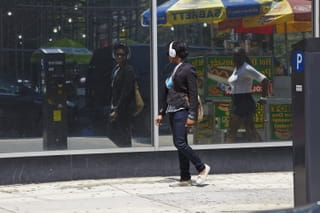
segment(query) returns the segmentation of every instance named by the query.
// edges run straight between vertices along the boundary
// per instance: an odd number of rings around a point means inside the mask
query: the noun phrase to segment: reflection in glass
[[[109,102],[111,78],[111,72],[116,62],[112,57],[111,46],[116,41],[127,42],[133,52],[129,62],[135,67],[135,74],[145,105],[143,111],[133,119],[132,136],[132,146],[151,146],[150,88],[149,31],[140,25],[140,14],[149,7],[147,0],[137,0],[107,1],[103,0],[87,1],[78,0],[66,1],[60,0],[56,1],[46,0],[37,1],[31,0],[24,0],[14,1],[4,0],[0,9],[0,95],[2,99],[0,107],[0,148],[1,152],[42,151],[42,108],[43,98],[41,82],[39,47],[60,48],[65,54],[66,65],[63,70],[66,74],[66,85],[64,89],[67,94],[68,118],[68,149],[79,149],[118,148],[108,137],[108,118],[107,111],[110,107]]]
[[[267,76],[271,82],[269,86],[269,96],[266,105],[262,106],[256,103],[256,112],[254,116],[254,124],[263,141],[266,142],[288,141],[292,139],[291,128],[292,119],[291,98],[290,53],[291,45],[304,38],[311,37],[311,32],[293,33],[281,33],[277,34],[264,31],[241,32],[236,25],[228,26],[224,23],[218,24],[208,23],[195,23],[187,24],[177,24],[172,26],[158,25],[159,63],[159,82],[163,82],[167,74],[165,61],[167,58],[166,53],[168,50],[163,49],[167,41],[174,40],[183,40],[188,42],[190,55],[187,60],[196,67],[198,78],[198,91],[204,103],[204,108],[205,116],[203,121],[199,122],[195,128],[189,134],[191,144],[221,144],[225,143],[227,129],[229,128],[230,105],[231,101],[230,95],[223,87],[228,77],[233,72],[232,55],[232,50],[237,46],[244,47],[255,68]],[[170,128],[165,121],[160,128],[160,146],[172,146],[173,144],[170,138]],[[237,134],[235,143],[247,143],[249,141],[244,128],[240,128]],[[261,95],[261,86],[258,82],[254,82],[252,90],[254,94],[255,101],[258,101]],[[161,96],[161,83],[159,83],[159,96]]]

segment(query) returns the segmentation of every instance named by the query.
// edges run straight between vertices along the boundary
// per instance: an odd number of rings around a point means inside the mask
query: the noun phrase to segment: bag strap
[[[182,62],[181,62],[177,65],[176,66],[173,71],[171,75],[172,79],[173,79],[174,76],[179,67],[184,63]]]

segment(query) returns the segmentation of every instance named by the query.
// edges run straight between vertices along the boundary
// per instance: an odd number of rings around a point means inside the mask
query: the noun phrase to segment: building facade
[[[279,150],[275,153],[285,153],[285,163],[256,170],[249,166],[242,167],[245,171],[285,170],[290,169],[288,158],[291,148],[291,136],[292,118],[291,105],[290,44],[311,35],[307,33],[275,34],[271,33],[240,32],[236,26],[225,27],[213,22],[192,22],[184,24],[160,24],[154,28],[145,24],[143,15],[154,2],[141,0],[2,0],[0,10],[0,98],[3,98],[0,105],[0,150],[4,166],[11,159],[32,161],[33,157],[50,162],[56,162],[53,158],[64,158],[69,166],[72,160],[89,158],[96,162],[100,157],[114,161],[114,153],[130,158],[142,152],[146,159],[152,159],[152,152],[159,159],[174,150],[169,126],[167,120],[160,128],[154,127],[154,117],[157,113],[158,101],[163,94],[164,82],[169,73],[165,70],[168,63],[166,54],[168,42],[172,40],[185,40],[189,46],[189,61],[196,67],[199,83],[199,91],[204,107],[204,120],[198,123],[188,137],[190,144],[210,159],[210,152],[217,154],[217,150],[233,150],[235,159],[241,159],[240,151],[251,154],[258,150],[266,156],[266,149]],[[266,75],[272,83],[269,88],[269,97],[266,105],[256,104],[255,125],[263,140],[262,142],[249,142],[244,129],[240,128],[235,143],[227,144],[225,140],[229,123],[230,107],[230,95],[219,87],[218,79],[225,78],[232,72],[232,61],[231,54],[233,47],[241,45],[245,48],[255,68]],[[132,147],[118,147],[110,138],[108,111],[110,104],[110,80],[115,62],[112,56],[112,44],[118,41],[126,42],[130,48],[129,62],[134,68],[135,74],[144,103],[143,111],[132,118]],[[67,146],[63,149],[47,150],[43,141],[44,128],[42,107],[44,100],[40,53],[41,48],[48,49],[52,48],[64,50],[65,61],[64,72],[65,80],[63,90],[67,105]],[[63,169],[68,170],[68,178],[77,178],[70,170],[58,166],[52,179],[42,173],[36,178],[31,175],[12,182],[23,182],[53,180],[58,180]],[[120,175],[101,173],[96,166],[94,174],[78,175],[79,178],[98,177],[115,177]],[[256,101],[261,95],[261,85],[256,81],[252,87]],[[231,166],[219,171],[239,171]],[[160,172],[150,172],[146,175],[160,175]],[[123,176],[131,176],[134,172],[129,169],[132,173],[128,172]],[[8,179],[13,171],[8,167]],[[43,172],[51,169],[43,165]],[[163,168],[163,174],[172,174]],[[158,0],[157,6],[165,2]],[[157,34],[155,43],[153,33]],[[225,159],[217,162],[225,162],[229,159]],[[129,161],[122,160],[126,165]],[[157,57],[153,53],[155,48]],[[136,160],[139,165],[142,161]]]

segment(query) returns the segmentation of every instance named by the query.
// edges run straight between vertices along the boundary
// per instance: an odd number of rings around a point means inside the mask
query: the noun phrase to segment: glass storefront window
[[[254,123],[258,133],[261,137],[263,142],[271,142],[292,141],[292,135],[291,129],[292,125],[290,59],[291,45],[304,38],[311,37],[311,32],[285,32],[277,33],[273,27],[272,30],[256,32],[257,31],[245,32],[240,31],[238,27],[231,23],[235,20],[230,20],[231,27],[198,21],[201,17],[195,18],[194,23],[182,23],[188,18],[191,20],[193,16],[188,16],[188,11],[182,5],[180,9],[178,4],[174,4],[175,18],[185,19],[179,23],[170,23],[172,17],[163,20],[162,13],[158,14],[158,46],[165,48],[170,40],[182,40],[187,42],[189,46],[189,54],[188,61],[196,67],[198,76],[198,91],[204,103],[205,116],[203,121],[199,122],[188,136],[189,144],[225,144],[227,131],[229,127],[231,97],[229,93],[225,91],[221,87],[221,83],[225,83],[227,78],[233,73],[232,50],[237,46],[243,47],[256,69],[267,76],[270,81],[268,102],[264,105],[256,104],[256,112],[254,116]],[[165,68],[168,61],[164,50],[159,51],[159,89],[163,87],[165,76],[171,75]],[[160,146],[165,146],[172,145],[172,137],[168,121],[166,121],[160,128]],[[235,143],[242,143],[253,142],[248,140],[245,130],[242,125],[238,131]],[[252,89],[253,97],[257,101],[261,95],[261,84],[254,82]],[[170,3],[160,9],[162,12],[170,10]],[[159,92],[159,96],[162,97],[162,92]],[[160,1],[159,5],[165,1]]]
[[[43,129],[43,121],[42,106],[44,101],[51,101],[44,96],[43,92],[45,87],[41,74],[41,68],[39,48],[59,48],[65,53],[65,65],[63,69],[65,79],[59,92],[66,95],[67,120],[61,122],[67,122],[68,144],[68,149],[91,149],[114,148],[120,147],[109,138],[112,133],[115,138],[124,137],[124,133],[120,132],[116,135],[110,131],[109,123],[111,87],[110,86],[115,63],[112,52],[112,44],[118,41],[128,44],[130,51],[129,62],[133,67],[140,92],[144,101],[144,109],[136,116],[129,116],[124,121],[132,124],[132,147],[152,147],[151,130],[151,96],[149,48],[149,30],[140,25],[140,14],[149,7],[149,2],[145,0],[74,0],[70,1],[58,0],[17,0],[13,1],[5,0],[0,2],[0,96],[1,100],[0,109],[0,152],[40,151],[47,148],[42,143]],[[116,128],[124,128],[121,123]],[[55,113],[56,118],[62,115]],[[131,146],[129,143],[123,146]]]
[[[311,32],[298,33],[250,32],[242,32],[236,27],[237,19],[223,25],[210,22],[195,22],[161,25],[157,25],[158,74],[158,89],[153,85],[151,44],[152,38],[149,24],[140,18],[151,5],[151,1],[143,0],[17,0],[2,0],[0,10],[0,96],[2,100],[0,106],[0,152],[40,151],[47,149],[43,143],[43,104],[45,100],[41,71],[40,48],[60,48],[65,53],[64,80],[62,93],[66,95],[68,149],[101,149],[123,147],[110,139],[114,133],[110,127],[111,86],[116,64],[115,57],[116,53],[112,51],[112,45],[119,40],[129,45],[130,53],[129,62],[135,71],[135,75],[144,103],[144,109],[136,116],[130,116],[124,120],[132,123],[132,145],[123,146],[158,148],[153,135],[154,117],[154,103],[152,90],[159,90],[159,100],[163,94],[164,81],[171,71],[165,69],[168,62],[166,45],[172,40],[185,40],[189,47],[189,61],[197,68],[199,93],[203,102],[205,116],[203,121],[198,123],[188,136],[190,144],[224,144],[229,123],[231,95],[221,89],[219,81],[229,76],[233,68],[231,53],[235,46],[241,46],[245,48],[255,68],[266,75],[270,81],[268,102],[264,106],[257,104],[254,120],[256,127],[264,142],[291,141],[291,96],[290,57],[291,45],[301,39],[311,37]],[[171,132],[167,119],[159,129],[159,146],[173,146]],[[244,143],[248,142],[244,129],[239,129],[236,142]],[[253,91],[255,100],[261,96],[261,84],[254,82]],[[123,136],[125,131],[119,131],[116,137]],[[166,0],[158,0],[157,5],[163,4]],[[60,114],[55,112],[55,116],[59,118]]]

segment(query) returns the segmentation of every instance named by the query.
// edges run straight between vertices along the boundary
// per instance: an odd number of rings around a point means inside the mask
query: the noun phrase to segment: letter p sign
[[[302,72],[304,68],[304,56],[302,51],[296,51],[293,55],[293,61],[292,59],[293,63],[292,66],[294,71],[298,72]]]

